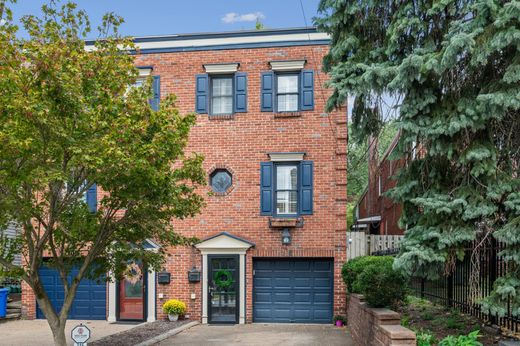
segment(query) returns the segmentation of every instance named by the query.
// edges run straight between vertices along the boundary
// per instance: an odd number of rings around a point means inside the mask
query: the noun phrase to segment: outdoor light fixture
[[[291,244],[291,239],[292,241],[291,233],[290,235],[289,229],[285,228],[282,232],[282,243],[283,245],[287,245]]]

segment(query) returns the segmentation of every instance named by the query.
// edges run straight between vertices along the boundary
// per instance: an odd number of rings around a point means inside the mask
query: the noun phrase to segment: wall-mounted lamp
[[[285,228],[282,232],[282,244],[285,245],[290,245],[292,240],[291,233],[290,235],[289,229]]]

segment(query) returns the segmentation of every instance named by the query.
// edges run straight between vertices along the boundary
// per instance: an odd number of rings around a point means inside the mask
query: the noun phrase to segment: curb
[[[181,332],[199,324],[199,322],[197,321],[193,321],[176,328],[164,333],[147,340],[136,345],[134,346],[150,346],[155,344],[166,339],[175,335]]]

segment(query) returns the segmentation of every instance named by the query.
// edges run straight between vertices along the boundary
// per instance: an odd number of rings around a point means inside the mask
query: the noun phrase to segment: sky
[[[138,0],[75,0],[79,8],[86,10],[92,23],[92,28],[97,28],[104,13],[113,11],[125,19],[125,23],[121,26],[120,31],[123,35],[134,36],[143,36],[188,33],[232,31],[246,29],[254,29],[257,18],[268,28],[280,28],[303,27],[305,23],[300,4],[300,0]],[[42,5],[49,2],[42,0],[18,0],[16,4],[11,5],[16,20],[24,14],[38,14]],[[312,19],[316,14],[319,0],[301,0],[303,5],[308,26],[312,25]],[[96,38],[96,34],[92,32],[88,38]]]

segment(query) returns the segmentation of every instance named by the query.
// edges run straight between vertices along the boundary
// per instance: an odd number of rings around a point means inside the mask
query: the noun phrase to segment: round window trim
[[[210,175],[210,185],[212,189],[215,193],[223,194],[229,191],[232,186],[233,182],[233,178],[231,173],[228,169],[220,168],[214,170]]]

